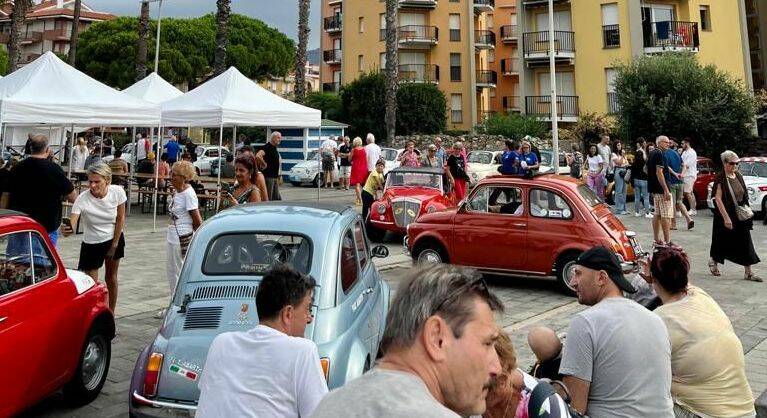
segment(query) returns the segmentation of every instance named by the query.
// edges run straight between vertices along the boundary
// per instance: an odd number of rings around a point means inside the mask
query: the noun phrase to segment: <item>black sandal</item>
[[[708,264],[708,266],[712,275],[715,276],[721,276],[721,274],[718,268],[717,264],[714,260],[710,260]]]

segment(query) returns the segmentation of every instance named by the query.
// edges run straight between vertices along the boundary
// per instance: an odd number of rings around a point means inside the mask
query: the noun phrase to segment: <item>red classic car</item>
[[[490,176],[482,180],[458,208],[424,215],[409,225],[405,241],[406,249],[417,263],[449,263],[473,267],[485,273],[528,276],[556,276],[564,291],[572,292],[571,282],[574,262],[583,251],[595,245],[602,245],[614,250],[626,271],[634,270],[636,259],[643,253],[634,232],[626,230],[624,226],[588,187],[569,177],[544,174],[528,179],[509,176]]]
[[[111,354],[111,343],[115,330],[114,318],[106,302],[107,289],[82,272],[66,270],[46,232],[38,223],[18,212],[0,210],[0,359],[3,359],[0,375],[0,416],[12,416],[63,387],[65,398],[73,405],[87,404],[98,396],[106,380]]]
[[[370,239],[376,241],[382,239],[386,231],[404,233],[407,226],[418,218],[421,214],[431,213],[456,206],[456,201],[453,193],[446,193],[445,188],[443,170],[438,168],[420,167],[397,167],[387,174],[383,197],[372,204],[367,224],[367,232]]]
[[[705,208],[707,205],[707,196],[708,192],[707,188],[709,183],[713,182],[716,172],[715,167],[711,159],[704,157],[697,157],[698,173],[693,188],[696,204],[698,208]]]

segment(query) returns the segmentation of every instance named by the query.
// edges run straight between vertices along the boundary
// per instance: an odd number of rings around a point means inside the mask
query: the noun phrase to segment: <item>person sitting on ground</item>
[[[301,273],[286,265],[278,265],[265,275],[259,285],[255,299],[259,325],[246,332],[228,332],[218,335],[211,344],[199,383],[200,393],[196,414],[198,418],[221,417],[309,417],[328,391],[316,344],[310,340],[303,338],[306,326],[313,321],[312,307],[313,295],[317,285],[314,279]]]
[[[563,344],[557,335],[552,329],[542,326],[531,329],[527,338],[528,344],[535,355],[537,360],[535,364],[530,371],[531,375],[536,378],[544,378],[562,381],[563,375],[559,373],[560,366],[562,359],[562,352]]]
[[[654,311],[666,325],[671,343],[671,368],[672,374],[671,389],[676,417],[755,417],[754,400],[746,375],[743,348],[727,316],[712,297],[701,289],[689,283],[690,262],[686,253],[679,247],[659,247],[653,255],[649,263],[644,266],[643,276],[650,282],[664,303]]]
[[[313,418],[359,417],[366,418],[414,417],[425,418],[455,418],[486,413],[486,395],[494,380],[502,371],[494,345],[500,334],[493,315],[503,310],[502,302],[490,292],[482,278],[473,270],[443,264],[414,270],[400,283],[390,307],[380,347],[383,356],[372,370],[336,389],[325,397],[315,411]]]
[[[225,159],[225,164],[221,168],[220,174],[222,178],[231,179],[235,177],[235,173],[234,156],[228,153]],[[252,151],[251,154],[252,156]]]
[[[484,418],[509,418],[525,416],[527,403],[522,392],[524,385],[524,379],[522,374],[517,368],[517,360],[514,348],[508,334],[501,332],[496,342],[495,347],[501,366],[501,372],[496,378],[493,386],[489,391],[486,398],[487,406],[487,411],[481,416]]]

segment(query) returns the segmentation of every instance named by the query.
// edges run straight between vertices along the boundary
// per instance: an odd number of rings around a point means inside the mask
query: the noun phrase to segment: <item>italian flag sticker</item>
[[[170,372],[187,378],[193,381],[197,381],[198,374],[190,370],[179,366],[173,363],[169,368]]]

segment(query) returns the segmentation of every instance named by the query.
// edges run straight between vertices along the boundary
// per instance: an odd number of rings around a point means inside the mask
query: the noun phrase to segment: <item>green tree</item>
[[[396,130],[399,135],[422,134],[436,134],[445,130],[447,118],[447,106],[445,94],[435,85],[431,84],[402,84],[396,92],[397,104]]]
[[[540,138],[546,136],[548,132],[548,125],[539,118],[515,113],[507,114],[496,114],[487,119],[481,127],[484,132],[491,135],[500,135],[513,140],[519,140],[528,135]]]
[[[650,139],[662,134],[681,138],[689,136],[696,141],[698,152],[710,156],[715,155],[725,149],[737,149],[741,140],[752,136],[751,127],[756,111],[756,102],[741,82],[713,65],[701,66],[692,54],[664,54],[637,58],[619,68],[615,84],[618,103],[621,109],[618,120],[623,137],[630,141],[640,136]]]
[[[7,50],[4,48],[0,48],[0,75],[4,76],[8,74],[9,68],[9,56]]]
[[[306,97],[304,104],[309,107],[320,110],[322,112],[323,118],[339,121],[343,118],[342,102],[340,97],[336,94],[319,92],[311,92]]]
[[[373,133],[380,142],[386,137],[386,127],[384,119],[386,110],[385,102],[386,90],[385,76],[378,72],[370,72],[362,75],[350,83],[342,87],[340,94],[342,104],[343,116],[342,121],[349,124],[349,137],[359,136],[364,138],[367,133]]]

